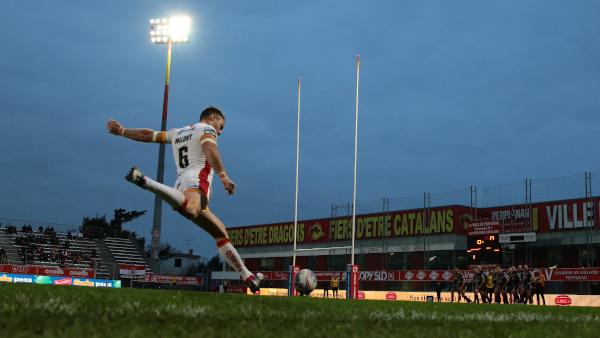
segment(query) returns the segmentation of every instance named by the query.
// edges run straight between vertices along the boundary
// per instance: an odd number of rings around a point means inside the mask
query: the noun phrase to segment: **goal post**
[[[298,252],[345,249],[351,249],[351,263],[347,265],[346,272],[346,298],[358,299],[358,284],[359,266],[355,264],[355,250],[356,218],[356,188],[357,166],[357,141],[358,119],[358,104],[359,82],[359,71],[360,55],[357,56],[356,81],[356,103],[355,116],[354,169],[352,215],[352,242],[350,246],[345,246],[321,248],[309,248],[297,249],[298,213],[298,183],[299,161],[300,119],[301,77],[298,78],[298,101],[297,124],[297,147],[296,160],[295,203],[293,261],[288,270],[288,296],[297,296],[298,294],[294,286],[295,275],[300,271],[300,267],[296,265],[296,257]]]

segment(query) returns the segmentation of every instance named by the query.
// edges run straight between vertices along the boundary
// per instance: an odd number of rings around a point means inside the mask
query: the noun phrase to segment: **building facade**
[[[401,270],[450,270],[454,268],[469,269],[467,248],[468,224],[474,220],[501,220],[503,235],[514,235],[535,233],[535,242],[502,244],[496,264],[506,268],[515,265],[526,264],[533,268],[546,268],[550,267],[569,268],[596,267],[600,258],[596,249],[600,239],[597,213],[600,208],[600,199],[588,198],[519,205],[510,205],[478,209],[469,206],[453,205],[431,208],[393,211],[356,216],[355,262],[362,271]],[[351,216],[298,221],[296,239],[297,249],[319,249],[323,250],[296,252],[296,265],[316,271],[344,271],[351,260],[351,249],[328,249],[332,247],[351,246],[352,226]],[[289,222],[227,229],[230,239],[251,271],[286,271],[293,262],[294,223]],[[434,289],[434,283],[406,281],[360,281],[360,290],[418,291]],[[550,293],[593,293],[597,289],[593,283],[571,282],[549,282],[547,288]],[[287,287],[287,280],[275,280],[267,282],[274,287]]]
[[[190,249],[188,254],[180,253],[171,253],[169,259],[162,262],[161,265],[161,274],[181,276],[185,275],[187,268],[192,265],[198,262],[201,256],[193,254],[193,250]]]

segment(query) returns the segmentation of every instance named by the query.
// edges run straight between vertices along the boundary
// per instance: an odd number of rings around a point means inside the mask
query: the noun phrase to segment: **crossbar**
[[[296,249],[296,251],[316,251],[327,250],[344,249],[349,249],[353,247],[351,246],[346,246],[342,247],[333,247],[321,248],[303,249]]]

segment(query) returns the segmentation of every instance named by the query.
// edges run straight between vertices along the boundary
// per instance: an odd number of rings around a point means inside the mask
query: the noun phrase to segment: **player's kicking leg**
[[[213,214],[208,210],[206,210],[207,200],[205,196],[195,191],[189,191],[182,193],[178,190],[157,182],[144,175],[134,166],[125,179],[143,188],[152,192],[160,197],[174,209],[209,233],[216,241],[219,253],[227,263],[237,271],[250,289],[254,293],[260,289],[259,284],[260,281],[246,268],[237,251],[230,243],[224,224]]]

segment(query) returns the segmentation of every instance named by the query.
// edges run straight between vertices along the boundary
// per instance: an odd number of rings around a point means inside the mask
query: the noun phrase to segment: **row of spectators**
[[[95,261],[99,266],[99,261],[97,252],[95,248],[71,252],[71,243],[68,239],[77,240],[83,238],[83,233],[68,232],[67,239],[63,244],[60,239],[52,227],[48,227],[44,230],[41,226],[38,234],[29,231],[29,226],[24,226],[25,230],[21,232],[17,232],[14,243],[20,246],[18,253],[25,263],[46,262],[54,262],[59,263],[61,267],[67,268],[74,264],[81,264],[84,262],[89,263],[90,266],[94,266]],[[53,246],[49,249],[44,246],[49,244]]]
[[[68,239],[86,239],[90,240],[97,239],[106,239],[106,234],[103,232],[94,232],[90,230],[82,231],[77,233],[74,231],[70,231],[66,234]],[[38,229],[38,234],[52,235],[52,234],[56,235],[56,231],[53,226],[48,226],[47,225],[45,229],[41,224]],[[31,225],[24,224],[21,228],[21,233],[32,234],[34,233],[33,228]],[[6,226],[7,234],[18,234],[18,228],[14,225],[10,224]]]
[[[63,268],[67,268],[73,264],[80,264],[87,262],[90,266],[94,266],[94,261],[98,261],[98,265],[100,265],[97,254],[95,249],[85,251],[75,251],[73,252],[65,249],[61,250],[57,249],[46,250],[43,246],[37,246],[34,244],[27,246],[22,246],[19,250],[20,255],[27,263],[44,262],[52,262],[59,263]]]

